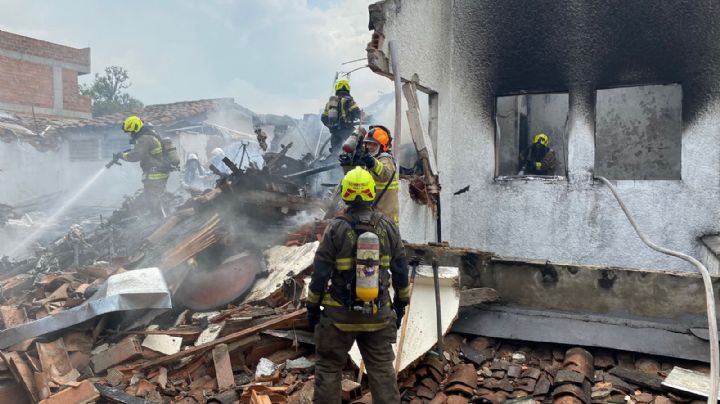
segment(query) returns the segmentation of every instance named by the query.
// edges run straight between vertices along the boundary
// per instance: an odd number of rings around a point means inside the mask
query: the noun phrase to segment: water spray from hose
[[[51,224],[71,207],[72,207],[79,198],[103,175],[106,170],[106,167],[102,167],[88,180],[48,218],[33,231],[32,233],[22,240],[11,249],[7,255],[13,257],[24,250],[29,245],[37,240],[47,232]]]

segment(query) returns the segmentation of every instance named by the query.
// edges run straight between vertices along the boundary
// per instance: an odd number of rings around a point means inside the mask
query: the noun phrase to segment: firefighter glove
[[[320,304],[306,303],[307,313],[307,318],[310,331],[314,331],[316,326],[320,319],[321,313]]]
[[[353,166],[352,161],[353,157],[351,154],[347,153],[343,153],[338,156],[338,160],[339,160],[341,166]]]
[[[535,169],[537,170],[541,170],[542,168],[542,163],[540,162],[536,162],[535,165]]]
[[[403,318],[405,314],[405,310],[407,303],[396,301],[397,302],[393,302],[393,310],[395,311],[396,315],[396,326],[399,330],[400,329],[402,322],[402,318]]]
[[[362,161],[367,168],[372,170],[375,167],[376,163],[376,159],[372,156],[368,154],[366,154],[362,157]]]

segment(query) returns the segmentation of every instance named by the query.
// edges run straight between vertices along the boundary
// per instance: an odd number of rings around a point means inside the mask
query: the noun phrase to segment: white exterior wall
[[[398,40],[400,71],[403,77],[419,76],[421,84],[439,93],[438,162],[442,187],[442,237],[452,245],[492,251],[500,255],[589,264],[689,270],[685,263],[650,250],[639,240],[607,188],[591,179],[594,161],[594,89],[579,85],[571,88],[568,130],[569,179],[560,181],[524,180],[497,183],[494,179],[495,157],[493,110],[494,96],[490,91],[481,95],[471,83],[483,78],[471,75],[473,62],[465,49],[471,40],[462,29],[463,10],[453,10],[450,18],[452,2],[390,0],[385,3],[385,54],[389,55],[388,40]],[[720,231],[720,104],[717,95],[691,123],[684,122],[682,132],[682,181],[618,181],[619,192],[647,235],[659,245],[700,256],[699,236]],[[413,241],[435,241],[426,212],[413,208],[407,192],[402,192],[401,215],[403,238]],[[455,197],[452,193],[469,185],[469,191]],[[475,41],[474,52],[482,52],[483,44]]]
[[[63,142],[57,151],[40,152],[30,145],[23,143],[8,143],[0,142],[0,176],[1,182],[0,203],[4,203],[12,206],[47,194],[62,193],[57,199],[58,204],[69,197],[99,170],[104,167],[105,161],[69,161],[68,142]],[[124,163],[122,166],[112,166],[78,201],[78,206],[88,206],[119,207],[125,194],[132,194],[141,187],[141,171],[138,164]]]

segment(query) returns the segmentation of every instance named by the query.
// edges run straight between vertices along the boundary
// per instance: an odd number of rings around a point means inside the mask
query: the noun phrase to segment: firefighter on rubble
[[[520,157],[520,175],[555,175],[556,159],[555,151],[549,147],[550,138],[544,133],[540,133],[534,137],[532,145],[525,150]]]
[[[316,365],[314,403],[340,404],[342,371],[353,343],[357,342],[366,367],[374,403],[400,403],[400,395],[393,366],[394,354],[391,346],[396,340],[397,331],[409,300],[409,286],[407,262],[397,226],[386,215],[372,209],[372,203],[376,196],[376,189],[372,174],[360,167],[356,167],[343,177],[341,195],[347,206],[345,213],[335,218],[328,226],[314,258],[312,278],[307,299],[308,323],[314,334],[318,359]],[[390,292],[391,282],[395,295],[391,301]]]
[[[142,179],[144,189],[143,196],[145,207],[153,213],[163,214],[162,199],[165,192],[169,174],[175,168],[167,158],[162,139],[147,125],[137,116],[131,116],[124,120],[122,129],[130,136],[130,143],[134,145],[132,149],[113,156],[129,162],[139,162],[143,172]]]
[[[377,190],[377,201],[375,207],[380,211],[392,219],[396,226],[399,226],[398,174],[396,170],[396,163],[390,149],[391,145],[390,131],[384,126],[376,125],[378,126],[370,126],[369,130],[363,140],[363,144],[365,153],[360,157],[360,161],[370,172],[374,179]]]
[[[330,151],[331,155],[336,155],[340,149],[343,141],[353,132],[355,124],[359,121],[361,114],[360,109],[350,94],[350,85],[348,80],[343,79],[336,81],[335,90],[335,95],[330,97],[321,116],[321,121],[329,130],[331,135],[330,142]]]

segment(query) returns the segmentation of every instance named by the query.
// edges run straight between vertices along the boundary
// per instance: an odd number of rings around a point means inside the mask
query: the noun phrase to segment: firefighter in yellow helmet
[[[391,151],[391,139],[389,129],[380,125],[375,126],[370,126],[369,130],[363,139],[364,153],[360,159],[361,164],[365,166],[372,175],[375,181],[378,195],[375,205],[377,209],[392,219],[399,227],[398,174],[396,168],[396,163]]]
[[[361,115],[361,110],[350,94],[350,85],[347,79],[341,79],[336,82],[335,89],[335,95],[330,97],[321,116],[321,121],[329,130],[331,135],[330,142],[331,145],[330,150],[331,154],[336,155],[345,139],[352,134],[355,126],[359,120]]]
[[[521,162],[520,167],[521,172],[526,175],[555,175],[556,159],[555,151],[549,147],[550,139],[545,133],[539,133],[534,137],[532,145],[525,150],[520,157]]]
[[[123,123],[122,128],[130,137],[130,143],[134,145],[132,149],[119,155],[120,159],[130,162],[139,162],[143,173],[142,180],[144,188],[143,197],[147,209],[156,214],[162,214],[162,198],[165,192],[169,174],[172,168],[166,161],[163,155],[163,146],[161,138],[137,116],[129,116]]]
[[[372,209],[372,203],[376,196],[375,184],[371,174],[361,167],[356,167],[345,175],[342,181],[341,197],[347,205],[346,213],[335,218],[327,227],[314,259],[312,276],[307,299],[308,323],[314,334],[318,359],[316,363],[314,403],[340,404],[341,400],[341,387],[342,371],[353,343],[357,342],[367,369],[370,388],[374,403],[400,403],[400,396],[393,365],[394,356],[391,344],[396,341],[397,330],[409,299],[409,286],[407,262],[397,226],[385,215]],[[379,262],[365,259],[361,254],[374,245]],[[360,289],[361,280],[364,286],[369,278],[376,280],[374,294],[367,295],[368,289]],[[376,243],[358,243],[375,237]],[[392,300],[389,293],[391,283],[395,294]]]

